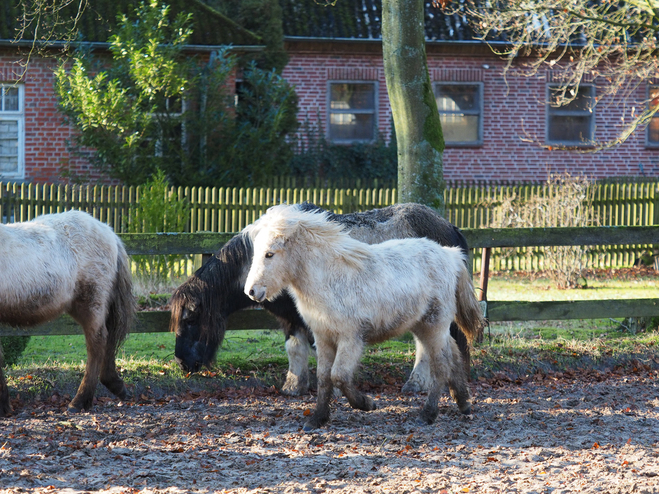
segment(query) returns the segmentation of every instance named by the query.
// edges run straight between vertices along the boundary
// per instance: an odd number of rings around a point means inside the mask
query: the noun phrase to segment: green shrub
[[[6,336],[0,338],[0,343],[1,347],[0,352],[4,357],[4,364],[8,366],[16,363],[29,343],[30,337],[28,336]]]
[[[89,161],[96,168],[128,185],[140,185],[161,168],[173,185],[180,186],[261,186],[271,175],[286,174],[292,151],[287,135],[297,132],[297,96],[292,86],[274,70],[265,70],[254,63],[242,62],[242,78],[237,95],[233,90],[233,78],[240,62],[229,45],[210,52],[208,59],[191,56],[184,50],[193,33],[191,16],[180,13],[173,19],[168,6],[155,0],[141,3],[131,16],[121,16],[116,31],[109,39],[110,60],[95,55],[88,44],[80,43],[71,60],[64,60],[55,73],[55,85],[59,110],[77,131],[72,142],[72,150]],[[271,24],[265,40],[268,45],[262,64],[283,66],[287,54],[279,51],[275,26]],[[272,19],[280,10],[275,0],[267,1],[258,18]],[[253,19],[257,1],[251,0],[249,9],[233,4],[227,6],[231,11]]]
[[[172,190],[163,171],[159,169],[148,182],[139,188],[139,195],[137,204],[131,208],[129,216],[128,232],[135,233],[185,232],[191,205],[184,199],[179,199],[176,191]],[[182,262],[185,262],[185,256],[175,255],[134,255],[132,259],[135,269],[136,285],[144,285],[147,292],[160,290],[162,285],[167,283],[170,277],[177,277],[183,275]]]

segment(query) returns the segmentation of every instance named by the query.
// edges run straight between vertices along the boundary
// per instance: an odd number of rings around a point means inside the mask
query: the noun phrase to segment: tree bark
[[[398,147],[398,202],[415,202],[425,204],[443,213],[445,182],[443,178],[443,160],[444,140],[439,115],[430,80],[426,58],[424,24],[424,0],[382,0],[382,30],[384,69]]]

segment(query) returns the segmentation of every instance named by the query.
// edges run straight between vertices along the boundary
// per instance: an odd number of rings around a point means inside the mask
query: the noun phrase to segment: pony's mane
[[[258,220],[250,231],[250,236],[261,231],[267,230],[277,237],[288,239],[301,235],[308,241],[334,252],[351,265],[359,267],[370,254],[368,245],[352,238],[345,229],[345,225],[330,220],[330,213],[323,210],[315,210],[309,211],[303,210],[297,205],[278,205],[268,209],[267,213]]]
[[[252,246],[250,238],[240,233],[231,239],[213,256],[217,259],[212,259],[201,267],[184,283],[172,294],[171,305],[172,316],[170,320],[170,331],[176,332],[182,316],[182,312],[188,301],[201,305],[200,318],[201,337],[206,344],[214,348],[221,344],[226,322],[222,312],[231,309],[239,309],[243,307],[230,307],[234,299],[226,297],[228,293],[232,293],[231,287],[240,281],[241,274],[251,262]],[[221,327],[221,331],[216,330]]]

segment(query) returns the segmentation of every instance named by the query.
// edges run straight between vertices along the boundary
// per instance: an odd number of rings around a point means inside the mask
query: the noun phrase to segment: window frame
[[[379,127],[378,123],[379,107],[379,83],[375,80],[347,80],[337,79],[337,80],[327,80],[326,105],[327,110],[326,123],[327,127],[326,134],[328,141],[335,144],[343,144],[347,145],[355,143],[374,143],[377,139]],[[369,85],[373,87],[374,106],[372,110],[366,109],[359,109],[337,110],[331,108],[332,98],[332,84],[358,84]],[[373,115],[372,137],[369,139],[344,139],[332,138],[331,133],[331,118],[333,114],[369,114]]]
[[[18,149],[17,158],[17,169],[15,173],[4,173],[0,171],[0,181],[7,180],[25,180],[25,142],[24,85],[10,82],[0,82],[0,121],[17,121],[17,145]],[[4,111],[4,89],[8,87],[14,87],[18,89],[18,111]]]
[[[484,143],[484,83],[480,81],[434,81],[432,85],[433,89],[433,95],[437,102],[437,93],[436,88],[440,86],[474,86],[478,88],[479,100],[478,110],[443,112],[437,108],[441,119],[442,114],[450,115],[452,114],[477,115],[478,119],[477,140],[471,141],[449,141],[445,139],[445,145],[452,147],[481,147]]]
[[[181,107],[180,112],[169,111],[169,108],[172,97],[166,97],[165,102],[166,107],[165,111],[155,112],[149,114],[157,119],[162,116],[168,117],[172,116],[180,120],[181,130],[181,145],[184,150],[187,142],[187,138],[185,120],[185,113],[187,110],[187,100],[182,94],[180,97],[181,102],[180,103]],[[162,158],[164,145],[163,144],[165,138],[162,134],[162,127],[159,126],[159,136],[148,140],[154,140],[154,158]]]
[[[591,111],[583,110],[567,110],[562,107],[551,107],[551,89],[555,87],[560,87],[560,84],[554,83],[547,83],[546,88],[545,121],[545,143],[551,146],[555,146],[575,148],[583,148],[592,147],[595,141],[596,119],[596,109],[593,104]],[[550,140],[550,124],[552,116],[566,117],[573,116],[587,116],[589,117],[589,139],[585,141],[570,141]],[[588,88],[590,94],[588,95],[594,102],[596,99],[596,88],[594,84],[589,83],[579,85],[579,89]]]
[[[655,119],[659,120],[659,109],[655,114],[650,120],[646,126],[645,133],[645,147],[654,149],[659,148],[659,140],[655,141],[651,141],[649,138],[650,126],[650,122]],[[659,92],[659,84],[648,83],[646,87],[646,95],[647,105],[649,109],[652,102],[650,93],[652,89],[657,89]],[[658,96],[659,99],[659,93]]]

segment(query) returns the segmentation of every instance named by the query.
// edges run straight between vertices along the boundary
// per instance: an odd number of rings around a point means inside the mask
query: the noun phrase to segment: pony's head
[[[244,291],[251,299],[259,303],[272,300],[278,296],[287,285],[289,268],[287,258],[287,245],[293,232],[293,224],[277,214],[281,206],[277,206],[272,208],[248,229],[248,233],[252,241],[253,247],[253,259],[246,281]]]
[[[365,255],[364,244],[351,238],[340,223],[329,221],[327,212],[305,211],[294,205],[280,205],[269,208],[266,214],[244,231],[252,240],[254,255],[245,286],[245,293],[256,302],[270,301],[276,297],[295,280],[302,280],[309,274],[303,271],[315,265],[311,259],[317,251],[354,267],[360,266]]]
[[[211,309],[208,303],[208,288],[198,276],[194,275],[175,291],[170,302],[171,309],[170,330],[176,334],[175,353],[175,358],[181,369],[187,372],[199,372],[202,366],[210,367],[214,361],[216,353],[223,336],[225,324],[224,319]]]
[[[213,364],[216,354],[225,334],[228,314],[252,304],[243,293],[244,281],[251,258],[251,245],[247,237],[238,234],[175,291],[170,302],[171,309],[170,330],[176,334],[175,357],[183,371],[196,372],[203,366],[209,367]]]

